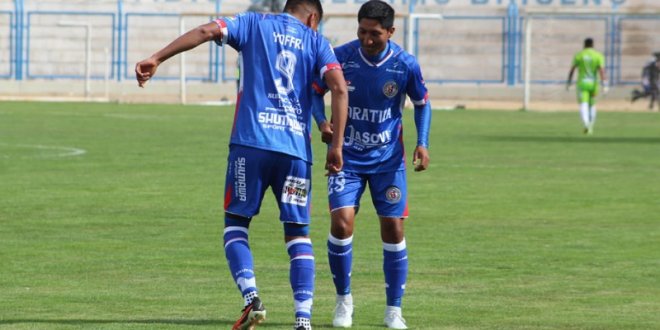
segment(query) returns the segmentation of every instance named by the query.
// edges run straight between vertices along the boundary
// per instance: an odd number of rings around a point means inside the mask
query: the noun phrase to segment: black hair
[[[593,47],[594,43],[594,42],[592,38],[586,38],[584,41],[584,47],[586,48]]]
[[[387,3],[383,1],[377,0],[372,0],[363,4],[359,10],[358,15],[358,23],[364,18],[377,20],[383,28],[388,29],[393,27],[394,21],[395,12],[393,8]]]
[[[313,7],[317,12],[319,17],[319,21],[322,20],[323,14],[323,8],[320,0],[287,0],[283,10],[284,12],[291,13],[295,11],[299,7],[303,5],[309,5]]]

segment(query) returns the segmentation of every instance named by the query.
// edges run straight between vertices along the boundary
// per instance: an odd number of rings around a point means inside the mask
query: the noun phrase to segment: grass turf
[[[594,136],[582,136],[577,113],[471,111],[435,112],[431,134],[431,166],[425,173],[408,172],[410,217],[405,226],[410,258],[410,270],[403,313],[412,329],[660,329],[660,117],[652,113],[600,113]],[[223,187],[228,138],[234,112],[230,107],[0,102],[0,329],[194,329],[229,328],[238,316],[243,302],[227,269],[221,244]],[[261,295],[268,310],[268,319],[260,329],[290,329],[292,322],[292,301],[288,277],[288,262],[274,198],[267,193],[260,215],[254,219],[250,234]],[[367,193],[356,224],[353,284],[356,307],[354,329],[381,329],[384,300],[381,246],[376,218]],[[317,271],[313,326],[317,329],[330,329],[335,297],[324,249],[329,224],[322,165],[325,152],[315,131],[315,151],[312,240],[315,244]],[[404,119],[409,154],[416,137],[410,110]]]

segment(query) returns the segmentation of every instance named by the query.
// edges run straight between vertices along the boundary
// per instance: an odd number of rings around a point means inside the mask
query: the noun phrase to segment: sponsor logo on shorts
[[[287,176],[286,180],[282,189],[281,202],[306,207],[308,202],[309,188],[309,180],[303,178],[291,176]]]
[[[398,86],[395,81],[387,81],[383,87],[383,94],[389,98],[392,98],[397,95],[399,89]]]
[[[246,160],[244,157],[240,157],[235,160],[234,165],[234,177],[235,179],[234,184],[235,194],[238,199],[243,202],[247,201],[247,196],[246,173]]]
[[[392,186],[387,189],[385,194],[387,199],[388,203],[394,204],[400,202],[402,196],[401,191],[398,187]]]

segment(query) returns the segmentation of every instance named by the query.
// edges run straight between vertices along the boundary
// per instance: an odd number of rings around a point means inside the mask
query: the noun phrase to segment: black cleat
[[[235,324],[233,325],[232,330],[250,330],[255,329],[256,325],[264,321],[266,317],[266,311],[259,297],[255,297],[252,302],[243,309],[241,317],[237,320]]]

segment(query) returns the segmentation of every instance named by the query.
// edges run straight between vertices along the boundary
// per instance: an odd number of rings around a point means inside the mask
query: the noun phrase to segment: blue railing
[[[547,16],[539,15],[533,17],[533,21],[536,22],[546,19],[573,21],[577,20],[598,21],[602,21],[605,25],[605,31],[603,40],[605,40],[607,46],[611,38],[611,28],[609,23],[610,19],[607,17],[581,16],[577,16],[573,15],[569,16],[561,16],[557,15]],[[562,84],[566,82],[566,79],[536,79],[531,81],[532,84]],[[518,69],[522,67],[523,59],[522,47],[518,47],[517,54]],[[517,72],[517,77],[518,83],[524,83],[523,70],[519,69]],[[613,56],[610,56],[611,52],[608,47],[604,47],[609,51],[605,52],[606,59],[610,59]],[[519,37],[522,45],[524,30],[520,29]],[[519,21],[520,26],[524,26],[526,18],[520,18]],[[611,72],[615,69],[609,66],[608,71],[609,76],[613,77]],[[567,61],[565,70],[566,69],[567,74],[571,63]],[[578,49],[580,45],[578,43],[577,48]]]
[[[16,29],[13,12],[9,11],[0,11],[0,15],[7,16],[9,17],[9,37],[7,40],[7,47],[4,47],[4,45],[0,45],[0,49],[6,49],[8,53],[0,53],[0,58],[6,55],[8,59],[7,63],[8,65],[6,68],[0,69],[0,78],[10,78],[13,76],[14,58],[15,54],[14,47],[14,33]]]
[[[0,56],[8,56],[8,67],[0,69],[0,78],[17,80],[34,79],[85,79],[84,74],[63,75],[35,73],[30,58],[32,37],[31,28],[33,20],[40,15],[68,15],[106,17],[112,21],[111,31],[112,37],[110,78],[117,81],[133,79],[133,63],[128,63],[128,56],[130,48],[128,35],[136,17],[178,17],[180,13],[149,13],[127,12],[123,0],[117,0],[116,10],[107,12],[89,11],[25,10],[25,0],[13,0],[14,10],[0,11],[0,15],[9,17],[9,35],[7,53],[1,52]],[[426,80],[430,83],[505,84],[510,86],[523,83],[523,28],[526,18],[520,15],[513,1],[507,9],[507,14],[502,16],[444,16],[445,20],[450,22],[464,20],[492,20],[501,21],[501,33],[502,37],[500,53],[501,59],[499,77],[492,79],[464,79],[452,77],[442,77]],[[590,20],[604,23],[604,47],[607,63],[608,76],[614,84],[635,84],[639,82],[626,80],[622,75],[622,26],[625,22],[638,20],[660,22],[660,17],[626,15],[613,13],[609,15],[587,14],[580,16],[573,15],[564,17],[554,15],[545,18],[572,20]],[[205,74],[188,75],[186,79],[199,81],[222,82],[235,80],[235,63],[227,60],[226,47],[221,48],[209,43],[208,50],[208,69]],[[418,54],[419,26],[415,23],[413,36],[414,54]],[[536,79],[531,83],[540,84],[557,84],[565,81],[554,79]],[[154,79],[174,80],[180,77],[160,75]],[[221,0],[215,0],[214,8],[217,13],[221,8]],[[95,74],[91,79],[104,79],[103,75]],[[410,12],[414,12],[414,5],[410,1]],[[535,20],[545,19],[542,16],[534,16]]]
[[[27,29],[25,51],[25,56],[27,60],[24,65],[25,71],[25,77],[28,79],[34,78],[49,79],[60,79],[64,78],[69,79],[81,79],[85,77],[81,75],[68,75],[46,74],[31,74],[30,71],[30,36],[33,17],[41,15],[48,16],[58,16],[62,15],[73,16],[82,16],[86,17],[93,16],[106,16],[112,19],[112,33],[111,62],[114,62],[116,39],[115,32],[116,20],[115,13],[79,11],[29,11],[27,14]],[[105,79],[104,75],[93,75],[89,78],[99,80]],[[114,70],[111,70],[109,79],[115,79],[115,75]]]

